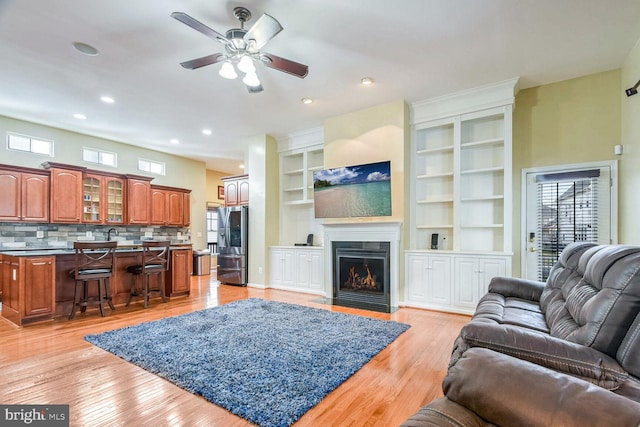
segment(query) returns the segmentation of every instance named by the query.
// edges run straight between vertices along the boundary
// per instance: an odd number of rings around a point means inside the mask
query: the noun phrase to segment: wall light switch
[[[39,238],[44,238],[44,231],[40,230],[39,229],[36,233],[36,237]]]

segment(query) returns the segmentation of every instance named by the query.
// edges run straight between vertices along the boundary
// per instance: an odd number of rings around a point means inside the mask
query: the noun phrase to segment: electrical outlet
[[[86,237],[93,237],[93,235],[92,231],[86,231]]]
[[[153,237],[153,233],[151,232],[145,232],[144,235],[145,238],[151,238]]]
[[[44,231],[40,230],[39,229],[36,233],[36,237],[39,238],[44,238]]]

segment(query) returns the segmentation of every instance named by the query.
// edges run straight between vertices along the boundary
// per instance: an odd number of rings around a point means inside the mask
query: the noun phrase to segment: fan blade
[[[249,93],[258,93],[263,91],[263,87],[261,83],[260,85],[256,86],[252,86],[246,85],[247,89]]]
[[[257,50],[261,49],[266,43],[277,35],[283,28],[277,20],[268,14],[263,14],[247,32],[244,37],[244,41],[253,48]],[[250,45],[250,41],[255,42]]]
[[[201,67],[217,63],[222,61],[226,59],[226,55],[221,53],[218,53],[210,55],[184,62],[180,63],[181,66],[187,69],[193,70]]]
[[[279,57],[275,55],[268,53],[261,53],[260,57],[264,64],[268,67],[273,68],[298,77],[303,78],[308,75],[308,66],[294,61]]]
[[[224,44],[231,43],[226,37],[202,23],[188,15],[182,12],[173,12],[170,16],[192,28],[210,38],[220,42]]]

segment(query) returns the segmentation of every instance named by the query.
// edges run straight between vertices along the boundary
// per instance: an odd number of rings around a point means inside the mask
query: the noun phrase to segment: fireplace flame
[[[345,286],[346,288],[360,290],[370,290],[374,291],[378,289],[378,286],[376,282],[375,278],[371,273],[369,266],[366,262],[363,266],[367,273],[366,276],[362,276],[355,271],[355,266],[351,266],[349,270],[349,274]]]

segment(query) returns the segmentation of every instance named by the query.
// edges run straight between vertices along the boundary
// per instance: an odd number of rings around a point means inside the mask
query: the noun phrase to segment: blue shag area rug
[[[405,324],[290,304],[249,298],[217,307],[85,337],[90,342],[175,384],[260,426],[288,426],[292,424],[411,326]]]

